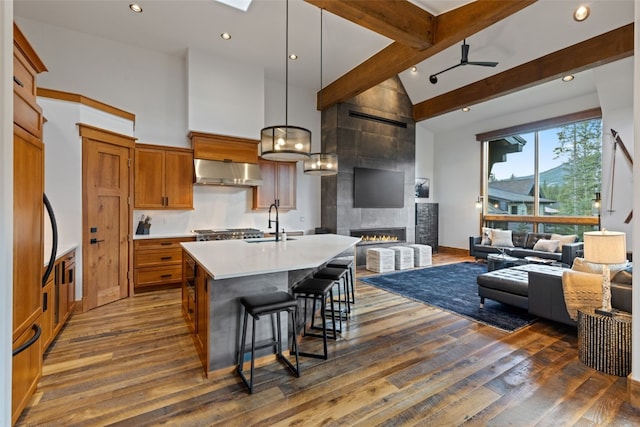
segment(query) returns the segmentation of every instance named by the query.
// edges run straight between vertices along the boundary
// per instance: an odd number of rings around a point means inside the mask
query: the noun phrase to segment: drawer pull
[[[171,256],[165,256],[160,258],[162,259],[160,260],[170,260],[174,258]]]
[[[161,245],[165,246],[172,245],[172,242],[161,242]]]
[[[168,278],[172,277],[172,274],[165,274],[160,276],[162,278]]]
[[[22,87],[24,87],[24,84],[15,76],[13,76],[13,79],[15,83]]]

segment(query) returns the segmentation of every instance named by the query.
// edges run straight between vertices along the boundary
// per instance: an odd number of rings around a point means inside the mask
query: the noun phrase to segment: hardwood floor
[[[576,329],[541,320],[516,333],[507,333],[361,283],[358,284],[356,307],[339,341],[329,341],[330,360],[301,358],[301,378],[295,378],[277,361],[258,368],[254,393],[250,396],[234,372],[206,380],[181,312],[179,290],[166,290],[139,295],[72,317],[46,357],[39,389],[16,425],[33,426],[112,425],[139,426],[163,424],[185,426],[281,426],[350,426],[469,425],[520,426],[541,425],[564,426],[579,425],[628,426],[640,424],[640,413],[627,402],[626,379],[600,373],[578,362]],[[456,261],[462,258],[439,254],[433,256],[435,265]],[[304,338],[302,346],[320,346],[321,339]]]

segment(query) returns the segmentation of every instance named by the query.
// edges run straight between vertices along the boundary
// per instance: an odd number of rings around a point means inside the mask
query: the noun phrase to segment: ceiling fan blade
[[[471,62],[467,62],[467,65],[474,65],[490,67],[494,67],[498,65],[498,62],[485,62],[479,61],[481,62],[475,61]]]

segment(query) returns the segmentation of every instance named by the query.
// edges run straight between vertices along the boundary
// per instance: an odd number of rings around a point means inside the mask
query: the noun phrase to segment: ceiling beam
[[[534,3],[537,0],[477,0],[436,17],[434,40],[434,44],[426,49],[420,50],[400,43],[394,42],[333,82],[320,91],[317,96],[318,109],[323,110],[337,103],[345,101],[371,88],[447,48]]]
[[[567,74],[575,73],[616,61],[634,55],[634,23],[627,25],[539,58],[476,82],[414,105],[413,110],[414,121],[424,120],[482,102],[497,98],[514,92],[557,79]]]
[[[433,44],[435,17],[423,9],[405,0],[388,0],[384,1],[376,0],[304,0],[307,2],[343,18],[405,45],[418,49],[425,49]]]

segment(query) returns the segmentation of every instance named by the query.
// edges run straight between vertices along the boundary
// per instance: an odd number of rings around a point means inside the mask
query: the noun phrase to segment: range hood
[[[258,165],[250,163],[243,163],[228,161],[220,161],[200,159],[194,159],[195,184],[208,185],[248,186],[257,186],[262,185],[262,179]]]

